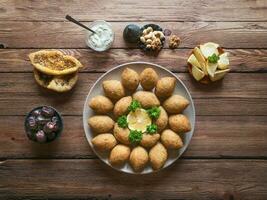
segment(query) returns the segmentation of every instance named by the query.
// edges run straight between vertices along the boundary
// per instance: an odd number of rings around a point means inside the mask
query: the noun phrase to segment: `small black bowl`
[[[39,106],[33,109],[26,115],[24,125],[25,132],[26,134],[29,139],[35,142],[42,143],[49,143],[53,141],[60,136],[63,130],[63,120],[61,116],[58,111],[54,108],[53,107],[44,105],[45,106]],[[57,127],[57,130],[50,133],[44,133],[45,135],[45,140],[41,141],[37,141],[36,135],[38,131],[43,131],[44,127],[47,123],[48,122],[54,122]],[[52,112],[51,116],[44,116],[44,112],[42,115],[41,111],[44,107],[48,109]],[[30,117],[34,119],[36,124],[35,124],[33,128],[30,128],[29,121]]]
[[[159,25],[155,24],[148,24],[144,25],[142,28],[141,26],[140,32],[140,36],[141,36],[143,32],[146,28],[150,27],[154,30],[152,31],[163,31],[163,30]],[[155,50],[150,49],[152,48],[146,48],[146,46],[139,38],[139,42],[138,44],[140,49],[144,50],[146,52],[154,52]],[[165,40],[161,40],[162,46],[161,48],[163,48]]]

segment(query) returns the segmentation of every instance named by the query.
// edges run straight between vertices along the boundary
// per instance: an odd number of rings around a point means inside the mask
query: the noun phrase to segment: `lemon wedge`
[[[211,81],[216,81],[222,79],[225,75],[227,73],[231,70],[230,69],[226,69],[224,70],[220,70],[216,71],[213,77],[210,76]]]
[[[137,130],[143,132],[141,133],[145,132],[148,125],[151,125],[152,121],[146,111],[146,110],[140,108],[138,109],[137,109],[133,112],[132,110],[127,116],[128,128],[131,130]]]
[[[205,75],[206,74],[197,67],[193,65],[192,68],[192,74],[194,78],[198,81],[202,79]]]
[[[188,58],[188,63],[189,63],[193,66],[195,66],[201,69],[203,68],[201,66],[194,54],[190,54],[192,55]]]
[[[195,47],[193,51],[194,54],[196,58],[200,64],[202,70],[202,72],[203,70],[206,75],[208,74],[206,68],[206,61],[201,52],[199,48],[197,47]]]
[[[210,56],[212,56],[214,54],[219,55],[218,49],[216,49],[220,46],[218,44],[210,42],[206,43],[202,45],[200,45],[200,49],[204,57],[207,58]]]
[[[218,61],[218,68],[224,70],[222,69],[227,69],[228,65],[229,67],[229,62],[228,53],[226,52],[224,53],[219,56],[220,58]]]
[[[214,75],[218,66],[218,64],[216,63],[208,63],[207,67],[207,71],[210,76],[213,77],[214,77]]]

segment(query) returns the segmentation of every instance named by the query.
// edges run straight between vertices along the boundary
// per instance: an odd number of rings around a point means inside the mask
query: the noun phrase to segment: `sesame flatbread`
[[[61,52],[57,50],[41,50],[36,52],[29,54],[30,61],[37,70],[44,73],[44,74],[51,75],[63,75],[70,74],[74,73],[78,71],[78,69],[82,67],[82,65],[77,59],[72,56],[65,55]]]

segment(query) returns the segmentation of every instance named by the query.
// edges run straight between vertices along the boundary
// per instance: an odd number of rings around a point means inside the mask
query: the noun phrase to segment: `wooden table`
[[[150,0],[134,1],[114,0],[84,1],[80,0],[66,1],[0,0],[0,7],[0,199],[157,199],[254,199],[267,199],[267,22],[267,0],[250,1],[240,0],[233,1],[211,0],[204,1],[194,0]],[[115,66],[130,61],[148,61],[162,65],[176,73],[189,89],[194,99],[196,110],[196,129],[188,150],[174,165],[156,174],[137,176],[120,173],[103,164],[92,152],[85,137],[82,125],[82,107],[89,89],[101,74]],[[36,50],[47,48],[59,49],[78,58],[85,66],[79,76],[79,81],[72,93],[54,94],[43,91],[34,81],[31,66],[27,54]],[[187,55],[195,45],[212,40],[222,45],[230,53],[231,71],[222,82],[211,86],[206,86],[196,83],[188,74],[186,64]],[[170,29],[182,39],[181,47],[176,50],[164,48],[157,57],[148,56],[134,46],[125,44],[122,37],[122,32],[125,26],[130,23],[144,24],[153,22]],[[60,139],[50,144],[42,145],[30,142],[26,137],[23,128],[25,114],[34,107],[43,104],[54,106],[64,115],[65,129]],[[63,18],[67,13],[81,21],[87,23],[99,19],[104,19],[112,23],[116,33],[115,42],[111,50],[103,53],[96,53],[86,47],[83,30]]]

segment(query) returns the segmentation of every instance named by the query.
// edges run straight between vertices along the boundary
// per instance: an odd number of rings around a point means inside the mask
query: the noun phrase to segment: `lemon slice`
[[[193,66],[195,66],[201,69],[203,68],[201,66],[194,54],[190,54],[192,55],[188,58],[187,62],[188,60],[188,64],[189,63]]]
[[[147,126],[151,124],[152,122],[149,116],[146,111],[147,110],[141,109],[136,109],[136,111],[134,112],[131,111],[127,116],[128,128],[131,130],[137,130],[142,132],[142,133],[146,131]]]
[[[203,71],[202,71],[197,67],[193,65],[192,68],[192,74],[194,78],[198,81],[202,79],[205,75]]]
[[[207,58],[210,56],[211,56],[215,53],[217,55],[219,55],[218,49],[216,49],[220,46],[218,44],[210,42],[209,42],[207,43],[206,43],[202,45],[200,45],[200,49],[204,57]]]
[[[216,63],[208,63],[207,67],[207,71],[210,76],[213,77],[214,77],[214,75],[218,66],[218,64]]]
[[[222,79],[225,75],[227,73],[231,70],[230,69],[227,69],[223,70],[219,70],[215,72],[214,77],[209,76],[211,77],[209,78],[213,81],[216,81]]]
[[[219,56],[220,58],[218,61],[218,68],[224,70],[222,69],[227,69],[227,65],[228,67],[229,65],[228,53],[226,52],[224,53]]]

